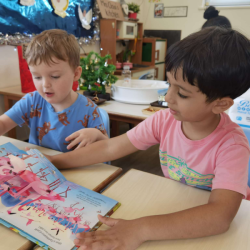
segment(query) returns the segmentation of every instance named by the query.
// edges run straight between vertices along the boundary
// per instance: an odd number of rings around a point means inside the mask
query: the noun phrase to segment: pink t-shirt
[[[250,152],[248,141],[242,129],[238,125],[231,121],[227,114],[222,113],[220,122],[215,130],[205,138],[200,140],[189,140],[183,133],[181,127],[181,122],[176,120],[171,114],[168,109],[157,112],[131,130],[127,132],[128,138],[135,147],[141,150],[145,150],[151,146],[156,144],[160,144],[159,154],[162,170],[165,176],[171,179],[179,181],[188,185],[210,190],[213,189],[228,189],[243,194],[246,199],[250,199],[250,189],[247,184],[248,178],[248,164]]]

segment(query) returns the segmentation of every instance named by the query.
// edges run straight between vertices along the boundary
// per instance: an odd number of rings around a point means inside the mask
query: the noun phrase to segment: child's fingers
[[[84,141],[83,141],[80,143],[79,144],[74,150],[79,149],[79,148],[87,146],[86,142]]]
[[[73,133],[64,139],[67,141],[69,141],[74,139],[79,136],[79,135],[78,131]]]
[[[81,139],[78,137],[72,141],[67,147],[67,149],[70,149],[75,146],[81,142]]]

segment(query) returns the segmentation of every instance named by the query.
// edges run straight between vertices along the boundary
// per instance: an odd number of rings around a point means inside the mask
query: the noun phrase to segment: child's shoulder
[[[89,98],[81,94],[78,94],[78,105],[85,105],[86,108],[95,108],[97,105]]]
[[[221,131],[224,135],[224,141],[226,141],[228,145],[241,145],[246,147],[249,148],[249,143],[247,138],[242,128],[243,127],[241,127],[230,119],[230,118],[226,113],[222,113],[222,115],[221,116],[224,121],[222,126],[221,127]]]

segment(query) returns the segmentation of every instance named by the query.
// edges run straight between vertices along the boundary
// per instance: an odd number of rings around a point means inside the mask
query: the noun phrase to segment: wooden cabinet
[[[142,64],[145,65],[155,66],[155,79],[158,80],[165,80],[165,58],[167,51],[167,40],[165,39],[151,38],[143,38],[142,45]]]
[[[128,41],[128,48],[132,50],[136,50],[135,56],[134,54],[131,59],[132,63],[141,64],[142,56],[142,46],[143,28],[143,24],[141,23],[137,23],[137,38],[135,39],[131,39],[121,38],[117,37],[117,23],[122,21],[120,21],[113,19],[101,19],[100,22],[100,40],[101,56],[105,56],[107,54],[111,54],[112,60],[109,60],[108,63],[116,64],[116,54],[117,56],[116,47],[116,43],[121,40]],[[133,22],[131,21],[125,21],[128,22]]]

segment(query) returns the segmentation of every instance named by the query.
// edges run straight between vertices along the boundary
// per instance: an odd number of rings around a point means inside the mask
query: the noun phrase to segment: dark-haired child
[[[154,144],[160,144],[159,152],[162,170],[166,177],[194,187],[211,190],[210,198],[207,204],[189,209],[169,214],[145,217],[132,220],[124,220],[108,218],[99,216],[99,220],[111,227],[109,230],[92,233],[80,233],[74,243],[87,250],[120,249],[133,250],[138,248],[144,241],[153,240],[180,239],[194,238],[215,235],[227,231],[240,206],[242,199],[250,199],[250,190],[247,184],[248,163],[250,152],[248,142],[242,130],[237,124],[233,123],[224,111],[233,105],[233,99],[242,94],[250,87],[250,43],[248,39],[236,31],[227,29],[210,27],[197,32],[174,44],[169,50],[166,59],[167,78],[170,86],[165,98],[168,103],[169,109],[158,112],[125,134],[115,138],[94,143],[87,147],[71,152],[51,157],[51,161],[61,168],[72,168],[116,159],[140,150],[145,150]]]

